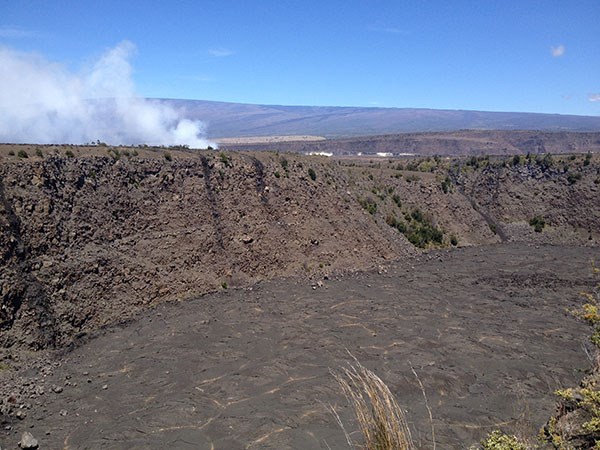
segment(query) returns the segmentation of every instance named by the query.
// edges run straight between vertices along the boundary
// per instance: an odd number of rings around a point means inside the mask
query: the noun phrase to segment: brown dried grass
[[[386,384],[374,373],[363,366],[355,359],[354,364],[349,364],[349,368],[344,368],[338,373],[332,373],[353,408],[364,442],[360,447],[365,450],[411,450],[415,449],[404,413]],[[347,437],[347,441],[350,447],[354,447],[351,437],[346,431],[341,420],[335,411],[332,411]]]

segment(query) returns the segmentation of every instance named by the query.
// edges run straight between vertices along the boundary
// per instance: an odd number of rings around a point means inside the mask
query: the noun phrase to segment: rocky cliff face
[[[23,159],[4,156],[0,164],[0,347],[31,348],[61,347],[104,326],[128,320],[140,310],[165,301],[182,300],[220,289],[247,286],[262,279],[300,275],[313,282],[340,271],[360,269],[416,254],[419,250],[408,241],[409,233],[397,231],[417,221],[439,228],[441,234],[432,246],[479,245],[507,240],[570,241],[594,244],[600,225],[597,163],[566,159],[543,170],[533,163],[509,164],[497,162],[476,167],[464,167],[464,161],[449,172],[447,163],[441,160],[436,167],[418,171],[413,167],[398,167],[396,160],[367,163],[288,154],[258,153],[175,152],[165,159],[161,150],[152,157],[144,154],[132,158],[95,155],[76,149],[78,157],[67,157],[57,150],[46,156]],[[547,226],[542,233],[535,233],[528,222],[534,215],[544,216]]]
[[[464,192],[472,201],[476,209],[482,214],[490,218],[498,234],[506,240],[533,240],[543,243],[559,242],[596,243],[600,237],[600,168],[597,161],[591,155],[543,156],[542,155],[493,161],[475,170],[462,171],[458,178]],[[536,217],[542,218],[545,224],[542,232],[536,232],[529,222]]]
[[[396,258],[413,252],[411,245],[386,227],[377,227],[343,186],[347,182],[320,158],[280,158],[274,155],[221,155],[205,153],[169,162],[163,159],[116,160],[108,157],[70,158],[59,157],[7,163],[0,165],[0,245],[2,249],[0,326],[2,346],[25,345],[35,348],[67,344],[73,336],[130,318],[138,309],[157,302],[194,297],[213,290],[246,285],[267,277],[296,275],[321,276],[335,270],[370,266],[385,259]],[[308,174],[309,167],[315,174],[315,181]]]

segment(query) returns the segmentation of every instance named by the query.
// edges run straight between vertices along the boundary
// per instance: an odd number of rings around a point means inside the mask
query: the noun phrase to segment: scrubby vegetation
[[[444,233],[425,216],[419,208],[415,208],[409,212],[405,212],[402,219],[397,219],[395,215],[391,214],[386,217],[386,223],[400,232],[405,235],[408,240],[414,245],[420,248],[426,248],[432,246],[441,246],[443,243]],[[455,242],[451,245],[457,245],[458,242],[455,237]]]
[[[544,218],[538,215],[529,220],[529,224],[533,227],[535,232],[542,232],[546,224]]]
[[[521,442],[517,437],[508,435],[498,430],[495,430],[487,436],[487,437],[482,443],[481,450],[527,450],[526,445]]]
[[[369,196],[362,198],[359,199],[359,201],[360,205],[372,215],[374,215],[377,211],[377,203],[374,199]]]
[[[219,155],[220,160],[223,165],[227,168],[229,168],[233,167],[233,165],[231,159],[226,153],[222,152],[220,152]]]
[[[587,323],[592,329],[590,340],[593,345],[593,355],[589,355],[594,365],[593,370],[582,381],[579,387],[562,389],[555,392],[560,401],[556,414],[548,422],[540,434],[543,440],[549,443],[557,449],[595,449],[600,448],[600,280],[600,270],[593,264],[592,269],[596,277],[597,283],[592,292],[583,292],[582,296],[586,299],[584,304],[572,313]]]

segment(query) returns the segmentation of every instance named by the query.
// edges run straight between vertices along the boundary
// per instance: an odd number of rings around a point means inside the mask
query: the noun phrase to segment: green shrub
[[[550,168],[554,165],[554,161],[552,155],[548,153],[547,155],[546,153],[542,159],[537,159],[536,161],[540,168],[544,171],[548,170]]]
[[[396,195],[393,195],[392,199],[398,207],[401,207],[402,205],[401,200],[399,196],[400,195],[394,194]]]
[[[526,445],[521,442],[514,436],[510,436],[498,430],[495,430],[487,436],[487,437],[482,443],[482,450],[527,450]]]
[[[452,246],[457,246],[458,244],[458,238],[454,235],[453,234],[450,238],[450,242]]]
[[[451,192],[452,187],[452,183],[451,179],[447,176],[446,177],[441,183],[441,188],[443,192],[443,193],[448,194],[446,193]]]
[[[221,161],[227,169],[228,168],[234,167],[231,161],[231,159],[226,153],[222,152],[219,155]]]
[[[28,158],[28,153],[24,150],[22,149],[18,151],[17,156],[20,158]]]
[[[41,157],[39,158],[43,158],[43,153],[41,148],[37,147],[36,150],[36,156]]]
[[[420,248],[426,248],[429,244],[440,245],[443,243],[443,232],[429,222],[417,224],[409,228],[405,234],[408,240],[414,245]]]
[[[529,220],[529,225],[533,226],[535,232],[542,232],[546,224],[544,218],[540,216],[536,216]]]
[[[559,409],[567,413],[561,417],[569,419],[563,421],[557,418],[558,414],[550,419],[541,436],[544,440],[553,444],[555,448],[563,449],[580,448],[600,448],[600,392],[599,388],[600,374],[596,359],[596,366],[593,371],[582,380],[579,387],[558,390],[554,393],[560,398]],[[596,286],[589,292],[582,292],[581,295],[586,299],[584,304],[578,309],[571,311],[572,314],[588,323],[592,328],[592,334],[590,339],[596,347],[600,349],[600,316],[599,312],[600,286],[598,277],[600,269],[592,262],[592,271],[596,279]],[[576,442],[583,442],[586,446],[570,445]]]
[[[422,213],[419,208],[415,208],[411,213],[411,217],[416,221],[419,222],[423,222],[424,218]]]
[[[390,226],[395,228],[397,226],[398,222],[398,221],[394,215],[390,214],[386,217],[386,224],[388,224]]]
[[[317,176],[316,173],[313,168],[309,168],[308,170],[308,174],[310,178],[314,181],[315,181]]]
[[[359,202],[363,208],[369,212],[369,214],[373,215],[376,213],[377,209],[378,206],[376,201],[370,197],[365,197],[367,198],[363,198],[359,199]]]
[[[286,171],[288,170],[288,161],[285,157],[281,157],[280,160],[280,164],[282,168]]]
[[[110,156],[115,160],[119,160],[121,156],[121,154],[119,150],[114,148],[110,148],[108,151],[109,156]]]
[[[415,246],[421,248],[426,248],[430,246],[442,246],[444,236],[443,231],[431,223],[417,207],[411,213],[404,212],[404,221],[396,219],[394,215],[388,215],[386,219],[387,224],[395,228],[401,233]],[[456,242],[452,245],[457,245],[458,241],[454,238]]]
[[[164,154],[163,155],[166,160],[170,162],[173,159],[171,154],[168,152],[164,152]]]
[[[567,180],[570,185],[572,185],[574,184],[582,178],[581,174],[580,173],[576,173],[570,172],[567,175]]]
[[[75,156],[73,152],[69,149],[67,149],[65,153],[65,156],[69,158],[73,158]]]

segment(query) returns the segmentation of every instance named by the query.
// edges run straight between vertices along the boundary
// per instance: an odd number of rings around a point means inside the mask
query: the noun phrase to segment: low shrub
[[[495,430],[487,436],[487,437],[482,443],[482,450],[527,450],[526,445],[518,440],[515,436],[510,436],[498,430]]]
[[[365,197],[367,198],[363,198],[359,199],[359,202],[364,209],[368,211],[371,215],[374,215],[377,211],[378,206],[376,201],[370,197]]]
[[[582,175],[580,173],[576,172],[568,172],[567,175],[567,180],[570,185],[573,185],[582,178]]]
[[[536,216],[529,220],[529,225],[534,227],[534,231],[540,233],[544,228],[546,224],[544,218],[540,216]]]
[[[226,153],[222,152],[219,153],[220,160],[226,168],[230,168],[234,166],[233,165],[231,159]]]

